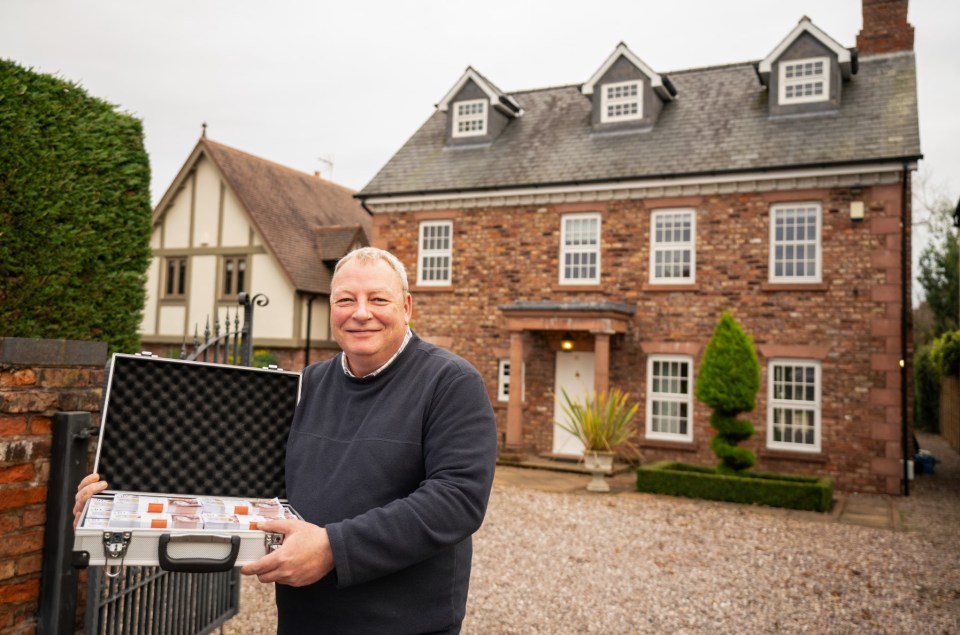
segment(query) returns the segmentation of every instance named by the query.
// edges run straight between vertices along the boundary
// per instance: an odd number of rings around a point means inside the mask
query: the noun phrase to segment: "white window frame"
[[[630,80],[619,82],[603,84],[601,90],[601,123],[609,123],[643,119],[643,101],[644,85],[642,80]],[[610,114],[610,109],[622,111],[617,113]]]
[[[821,452],[822,424],[821,392],[822,388],[822,370],[819,360],[803,359],[781,359],[769,359],[767,370],[767,445],[768,449],[813,453]],[[793,376],[797,369],[802,369],[805,375],[808,370],[813,370],[813,385],[803,399],[786,398],[783,392],[776,389],[786,381],[778,378],[778,369],[790,369]],[[813,422],[811,427],[812,437],[810,442],[787,441],[782,438],[785,431],[784,425],[778,419],[782,419],[785,410],[791,410],[791,420],[799,416],[812,416]],[[807,384],[805,376],[801,382],[791,381],[791,392]],[[797,434],[796,428],[802,424],[792,423],[791,434]],[[777,428],[781,428],[781,440],[776,438]]]
[[[694,371],[693,358],[689,356],[677,355],[649,355],[647,362],[647,390],[646,401],[645,434],[647,439],[687,442],[693,442],[693,415]],[[679,410],[685,406],[686,412],[686,432],[670,432],[654,429],[654,417],[662,414],[654,415],[655,402],[659,406],[666,405],[677,408],[678,413],[667,416],[671,417],[679,416]],[[660,380],[666,379],[672,382],[681,382],[680,377],[666,376],[654,377],[654,367],[656,363],[665,364],[686,364],[686,392],[680,390],[681,386],[675,386],[679,389],[665,391],[658,389],[661,384]]]
[[[830,91],[830,61],[828,57],[817,57],[793,60],[780,60],[779,65],[779,101],[780,105],[819,102],[828,100]],[[817,93],[816,88],[819,83],[821,92]],[[787,96],[791,89],[794,94]],[[815,69],[820,64],[819,73]]]
[[[773,204],[770,209],[769,222],[770,226],[769,245],[769,281],[777,283],[819,283],[822,279],[822,205],[817,202],[792,202]],[[798,214],[813,212],[814,218],[813,239],[806,237],[797,239],[797,230],[800,225],[796,222]],[[801,260],[797,255],[799,248],[805,253],[802,262],[806,263],[810,260],[806,256],[810,247],[816,251],[813,261],[814,272],[810,273],[806,271],[801,275],[796,274],[796,266]],[[782,227],[782,233],[778,238],[778,230]],[[803,228],[808,228],[808,224],[802,223]],[[780,263],[783,267],[778,271]]]
[[[599,284],[601,273],[601,259],[602,221],[600,213],[578,213],[561,215],[561,229],[559,263],[559,284],[572,285]],[[595,221],[596,231],[592,242],[582,243],[572,242],[579,239],[575,236],[571,236],[572,226]],[[578,271],[592,266],[595,275],[588,277],[578,277],[568,275],[568,268]],[[595,257],[595,264],[581,264],[577,259]],[[568,257],[574,261],[568,267]]]
[[[453,247],[453,222],[449,220],[432,220],[420,222],[418,234],[417,284],[421,286],[449,286],[452,282]],[[446,238],[435,232],[446,230]],[[427,234],[434,231],[433,235]]]
[[[656,210],[652,213],[650,229],[650,246],[649,281],[653,284],[692,284],[696,282],[696,211],[692,208],[672,208]],[[657,261],[657,256],[663,254],[664,256],[675,253],[688,254],[689,262],[689,276],[657,275],[658,266]],[[658,231],[657,222],[670,217],[684,218],[681,223],[689,222],[689,240],[663,240]],[[684,266],[674,263],[668,263],[665,267]]]
[[[498,359],[497,399],[500,402],[508,402],[512,375],[511,366],[509,358]],[[523,384],[522,379],[525,366],[522,366],[520,371],[521,385],[521,402],[525,397],[523,391]]]
[[[488,100],[484,99],[457,101],[453,105],[452,137],[459,137],[484,136],[487,132],[487,118]]]

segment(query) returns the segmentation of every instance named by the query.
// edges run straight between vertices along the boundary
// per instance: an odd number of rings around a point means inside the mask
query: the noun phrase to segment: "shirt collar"
[[[364,379],[377,376],[387,368],[400,354],[405,348],[412,337],[412,330],[408,328],[403,341],[398,349],[391,358],[380,367],[372,372],[358,379]],[[354,378],[359,378],[349,369],[345,353],[341,357],[342,368],[345,374],[349,377]]]

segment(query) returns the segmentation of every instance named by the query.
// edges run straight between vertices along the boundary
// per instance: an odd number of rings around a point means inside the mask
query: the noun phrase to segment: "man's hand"
[[[241,568],[240,572],[244,575],[256,575],[261,583],[275,582],[291,586],[305,586],[319,580],[334,569],[334,560],[326,530],[313,524],[298,520],[272,520],[258,524],[258,528],[264,531],[284,534],[283,544],[271,553]]]
[[[76,528],[85,505],[86,501],[96,494],[100,493],[108,487],[107,481],[100,481],[97,473],[87,475],[82,479],[78,486],[78,491],[75,497],[75,505],[73,509],[74,517],[73,527]]]

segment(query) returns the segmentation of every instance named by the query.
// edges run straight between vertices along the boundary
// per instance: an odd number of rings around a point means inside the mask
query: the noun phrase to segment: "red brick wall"
[[[53,414],[58,411],[87,411],[98,415],[107,345],[100,343],[0,338],[0,498],[0,633],[35,633],[38,614],[47,485],[50,468],[51,426]]]
[[[899,51],[912,51],[914,42],[914,28],[907,22],[908,0],[862,0],[863,27],[857,37],[856,46],[861,56]]]
[[[841,188],[554,205],[476,208],[429,214],[454,219],[454,286],[443,289],[414,288],[414,328],[423,336],[444,339],[454,351],[471,361],[485,377],[492,400],[496,397],[497,361],[510,346],[498,306],[523,301],[616,301],[637,307],[629,332],[612,339],[610,381],[645,402],[646,347],[670,343],[693,345],[701,354],[721,313],[729,308],[760,348],[824,351],[822,398],[822,452],[816,456],[766,451],[766,377],[751,417],[758,433],[745,444],[761,454],[756,468],[783,472],[825,474],[835,478],[839,489],[899,493],[900,383],[900,184],[855,189]],[[768,286],[769,205],[783,201],[817,201],[822,203],[823,284],[802,291],[777,289]],[[661,291],[648,288],[649,212],[660,207],[691,206],[697,210],[696,288],[689,291]],[[561,213],[594,210],[602,213],[602,285],[573,293],[557,284]],[[522,438],[528,452],[545,453],[551,451],[555,356],[542,332],[527,334]],[[376,215],[373,243],[397,253],[415,280],[418,222],[428,214],[393,213]],[[694,442],[681,451],[644,444],[644,460],[670,458],[707,464],[717,463],[710,447],[709,412],[698,402],[694,414]],[[848,215],[850,200],[864,201],[867,220],[853,223]],[[506,407],[497,407],[499,434],[506,430]],[[640,429],[645,428],[640,407]]]

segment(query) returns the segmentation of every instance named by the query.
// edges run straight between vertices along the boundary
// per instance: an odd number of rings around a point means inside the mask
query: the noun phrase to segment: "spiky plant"
[[[562,388],[562,410],[567,416],[566,420],[556,422],[562,429],[576,437],[583,443],[585,451],[611,451],[629,440],[633,433],[632,421],[638,409],[638,404],[628,405],[629,394],[617,388],[612,388],[606,391],[588,393],[582,401],[573,400]]]

